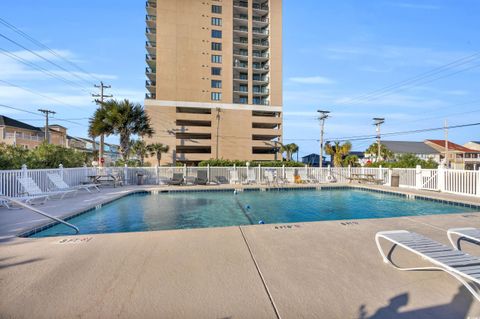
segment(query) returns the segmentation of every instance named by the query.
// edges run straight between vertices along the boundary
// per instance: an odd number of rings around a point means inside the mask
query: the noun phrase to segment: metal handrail
[[[75,226],[63,220],[56,217],[50,215],[36,208],[22,202],[9,197],[4,196],[0,196],[0,199],[3,199],[9,201],[34,212],[44,216],[58,222],[63,224],[75,230],[75,234],[77,234],[81,231],[78,230],[80,229]]]

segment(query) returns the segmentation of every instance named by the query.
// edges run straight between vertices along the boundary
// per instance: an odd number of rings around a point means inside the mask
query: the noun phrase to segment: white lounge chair
[[[90,188],[93,188],[100,192],[100,190],[97,185],[98,184],[86,184],[80,185],[73,187],[69,186],[62,178],[59,174],[52,173],[48,173],[47,175],[49,179],[55,187],[55,190],[65,191],[72,190],[78,190],[82,189],[87,191],[91,194]]]
[[[31,177],[22,177],[18,179],[19,183],[21,184],[24,189],[26,194],[30,196],[41,196],[46,195],[50,197],[48,198],[52,198],[53,196],[57,196],[61,199],[62,199],[67,195],[75,195],[77,192],[77,190],[69,190],[45,192],[40,189],[40,188]]]
[[[308,176],[306,171],[300,171],[299,174],[301,181],[307,183],[313,183],[313,182]]]
[[[480,244],[480,229],[469,227],[467,228],[454,228],[450,229],[447,231],[447,235],[454,249],[461,250],[460,243],[461,240],[465,240],[474,242],[475,243]],[[453,235],[460,236],[457,240],[456,245],[453,239]]]
[[[295,183],[295,176],[293,171],[289,170],[288,169],[285,173],[286,177],[286,181],[289,183]]]
[[[252,169],[248,169],[247,172],[247,178],[245,182],[247,184],[255,184],[257,182],[256,177],[255,171]]]
[[[423,270],[439,270],[444,271],[452,276],[463,284],[472,294],[480,302],[480,295],[469,281],[480,284],[480,258],[472,256],[464,252],[455,250],[449,247],[422,235],[404,230],[396,230],[394,231],[383,231],[376,234],[375,239],[378,249],[385,263],[389,263],[394,267],[400,270],[408,271]],[[421,257],[434,265],[427,267],[405,268],[400,267],[393,263],[391,259],[391,255],[395,246],[399,246]],[[380,244],[380,239],[384,239],[394,244],[387,256],[384,252]]]
[[[278,187],[278,184],[276,180],[273,172],[271,171],[265,171],[265,173],[264,175],[266,184],[270,186],[271,185],[275,185],[276,183]]]
[[[19,201],[28,204],[32,205],[37,203],[42,204],[43,204],[47,201],[49,197],[48,195],[36,196],[28,196],[14,197],[14,198],[3,195],[0,194],[0,207],[3,206],[7,208],[8,209],[13,209],[18,207],[14,207],[15,205],[14,200]]]
[[[230,181],[229,179],[230,184],[236,184],[240,182],[238,175],[238,171],[234,170],[230,170],[232,171],[229,171],[229,173]]]

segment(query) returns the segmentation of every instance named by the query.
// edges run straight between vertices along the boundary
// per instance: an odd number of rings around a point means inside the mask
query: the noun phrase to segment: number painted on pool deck
[[[358,225],[360,223],[353,221],[351,222],[341,222],[340,224],[344,226]]]
[[[293,225],[279,225],[274,227],[274,229],[288,229],[299,228],[302,226],[300,225],[297,224]]]
[[[86,243],[93,239],[93,237],[83,237],[81,238],[66,238],[61,240],[56,243],[60,244],[77,244]]]
[[[462,217],[467,218],[476,218],[479,216],[477,215],[462,215]]]

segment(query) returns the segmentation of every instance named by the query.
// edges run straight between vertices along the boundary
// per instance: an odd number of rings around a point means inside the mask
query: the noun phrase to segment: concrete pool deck
[[[88,318],[310,318],[480,318],[480,305],[459,282],[443,272],[401,272],[383,263],[374,243],[375,232],[383,230],[404,229],[415,231],[447,244],[446,229],[454,227],[480,227],[480,213],[474,213],[374,219],[248,226],[202,229],[53,237],[35,239],[11,237],[17,233],[45,222],[34,214],[19,210],[0,210],[0,317],[59,318],[79,317]],[[104,189],[98,194],[82,194],[72,199],[49,202],[39,207],[62,217],[140,189],[134,186],[114,189]],[[453,195],[407,190],[418,195],[480,204],[480,199]],[[403,265],[419,265],[423,260],[397,249],[394,259]],[[465,243],[466,250],[480,257],[480,247]]]

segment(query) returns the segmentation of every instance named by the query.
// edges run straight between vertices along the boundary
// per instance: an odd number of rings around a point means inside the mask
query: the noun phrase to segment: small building
[[[8,145],[14,145],[22,147],[26,149],[32,149],[38,147],[45,139],[44,127],[36,127],[20,121],[11,118],[6,116],[0,115],[0,143],[4,143]],[[49,126],[50,138],[50,143],[56,145],[67,146],[67,129],[60,125],[53,124]]]
[[[319,154],[312,153],[303,157],[302,158],[302,163],[313,167],[318,166],[319,166]],[[326,166],[330,163],[325,162],[325,158],[327,157],[323,156],[323,165]]]
[[[480,141],[471,141],[463,145],[465,147],[472,150],[479,151],[480,151]]]
[[[480,150],[474,150],[452,142],[443,140],[426,140],[425,143],[430,146],[436,149],[440,154],[440,161],[442,162],[446,162],[447,167],[455,169],[478,170],[480,167]],[[447,159],[445,161],[445,156]]]
[[[395,157],[397,157],[406,154],[413,154],[418,158],[424,160],[428,160],[430,159],[440,164],[440,153],[438,150],[424,142],[408,141],[381,141],[381,144],[393,153]]]

